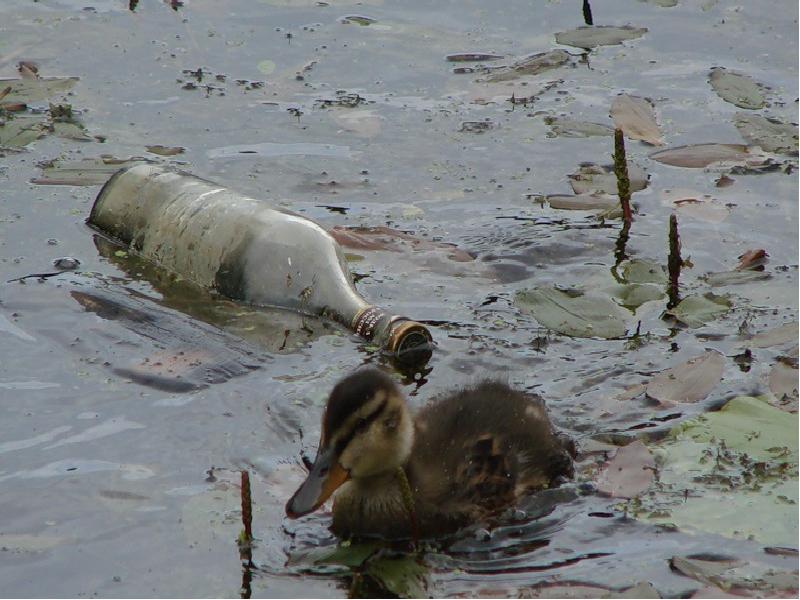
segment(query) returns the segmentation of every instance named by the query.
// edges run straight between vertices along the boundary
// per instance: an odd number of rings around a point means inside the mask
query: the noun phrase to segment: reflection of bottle
[[[330,318],[348,327],[367,340],[373,340],[402,360],[423,361],[430,357],[431,337],[425,326],[404,317],[393,316],[367,303],[354,289],[340,246],[321,226],[306,218],[268,205],[192,175],[153,165],[138,165],[117,172],[104,186],[95,202],[88,220],[90,225],[130,246],[131,250],[180,276],[232,298],[259,305],[281,307]]]

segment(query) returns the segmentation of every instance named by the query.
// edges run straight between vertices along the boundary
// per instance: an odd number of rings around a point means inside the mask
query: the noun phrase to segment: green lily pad
[[[796,414],[788,414],[754,397],[738,397],[731,400],[721,409],[684,422],[673,429],[665,442],[652,448],[659,466],[659,490],[647,497],[638,516],[653,521],[720,534],[729,537],[752,538],[774,545],[796,546],[798,534],[797,504],[798,500],[798,419]]]
[[[757,114],[739,112],[734,117],[734,123],[742,136],[749,143],[761,147],[764,151],[794,156],[798,155],[798,130],[797,126]]]
[[[645,283],[666,284],[668,280],[667,272],[662,265],[654,262],[638,259],[634,259],[625,263],[622,268],[622,275],[626,282],[631,283]]]
[[[368,561],[366,567],[365,574],[371,577],[381,588],[401,598],[422,598],[427,597],[427,576],[428,570],[412,556],[405,556],[397,558],[388,558],[382,557]]]
[[[620,304],[625,307],[631,309],[635,309],[647,302],[663,299],[666,295],[661,286],[648,283],[632,283],[628,284],[622,284],[606,289],[613,297],[618,299]]]
[[[257,64],[257,68],[261,73],[265,75],[269,75],[273,73],[276,69],[276,65],[273,61],[269,60],[262,60]]]
[[[724,68],[718,67],[712,69],[709,76],[709,83],[717,94],[724,100],[738,107],[748,109],[760,109],[766,106],[766,100],[762,92],[762,86],[758,84],[748,75],[730,71]]]
[[[14,102],[31,103],[43,101],[51,97],[69,92],[79,79],[78,77],[42,77],[34,79],[0,79],[0,92],[11,86],[11,91],[3,98],[4,102]]]
[[[59,137],[80,141],[95,141],[92,137],[87,134],[84,127],[78,123],[72,122],[54,122],[51,126],[53,133]]]
[[[48,133],[49,129],[45,117],[36,115],[38,116],[20,116],[6,120],[5,122],[0,121],[0,148],[21,148],[42,137]]]
[[[732,304],[727,298],[708,293],[703,296],[691,296],[684,299],[675,307],[667,312],[681,322],[692,328],[700,327],[710,321],[727,312],[731,308]]]
[[[582,26],[572,30],[556,33],[555,38],[557,43],[585,49],[590,49],[600,46],[620,44],[624,41],[640,38],[649,29],[630,26]]]
[[[535,288],[520,291],[515,295],[514,304],[524,312],[531,314],[542,326],[567,335],[578,337],[616,338],[624,336],[626,332],[626,319],[631,315],[606,296],[598,293],[566,292],[553,288]]]

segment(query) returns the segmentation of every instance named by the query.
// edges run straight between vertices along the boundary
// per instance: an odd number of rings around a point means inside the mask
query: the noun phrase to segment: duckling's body
[[[467,524],[477,522],[506,507],[513,506],[518,499],[533,492],[553,486],[560,478],[573,476],[572,457],[548,420],[541,398],[514,390],[503,383],[487,381],[441,398],[424,408],[412,419],[404,399],[391,378],[375,370],[361,370],[339,383],[331,394],[323,424],[322,442],[317,460],[338,456],[335,462],[344,473],[336,474],[342,481],[334,500],[332,532],[342,537],[376,536],[405,539],[419,532],[424,538],[450,533]],[[287,505],[288,516],[299,516],[317,508],[328,497],[315,499],[308,507],[307,480]],[[308,479],[315,477],[316,462]],[[405,478],[410,494],[404,493]]]

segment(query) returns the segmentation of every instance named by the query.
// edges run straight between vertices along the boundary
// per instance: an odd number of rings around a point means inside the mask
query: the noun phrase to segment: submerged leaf
[[[46,120],[43,116],[19,116],[12,119],[9,119],[4,122],[0,120],[0,148],[21,148],[42,137],[49,131]]]
[[[553,135],[565,137],[580,137],[578,138],[597,136],[612,136],[614,132],[612,127],[604,124],[576,120],[565,117],[546,117],[544,121],[551,129]]]
[[[797,126],[757,114],[751,114],[740,112],[734,116],[734,123],[742,137],[749,143],[759,146],[763,151],[794,156],[798,155],[798,130]]]
[[[626,334],[626,320],[630,315],[605,295],[576,293],[570,294],[554,288],[536,288],[528,290],[521,290],[515,295],[514,304],[524,312],[532,314],[542,326],[570,336],[584,337],[616,338]]]
[[[692,328],[699,327],[725,313],[733,306],[727,298],[708,293],[703,296],[692,296],[685,298],[675,307],[665,313],[673,316],[678,320]]]
[[[656,118],[654,106],[649,99],[624,94],[620,94],[614,100],[611,106],[610,115],[614,122],[616,128],[621,129],[628,138],[641,140],[650,144],[659,146],[664,144]]]
[[[682,217],[688,217],[714,223],[723,222],[730,214],[730,209],[709,195],[692,190],[682,189],[668,189],[661,192],[662,204],[677,210]]]
[[[626,282],[631,283],[649,283],[666,284],[668,280],[667,273],[664,267],[660,264],[639,259],[633,259],[624,264],[622,270],[622,274]]]
[[[724,100],[741,108],[750,109],[759,109],[766,107],[766,100],[761,90],[761,86],[748,76],[740,73],[729,71],[724,68],[716,67],[710,70],[709,82],[717,94]]]
[[[661,372],[654,376],[648,383],[646,389],[647,395],[663,403],[692,403],[704,399],[714,388],[721,381],[725,363],[724,356],[720,353],[712,350],[676,366]]]
[[[555,38],[557,43],[585,49],[590,49],[600,46],[620,44],[624,41],[640,38],[649,29],[630,26],[582,26],[572,30],[556,33]]]
[[[163,156],[172,156],[176,155],[181,154],[185,151],[185,148],[178,146],[173,147],[161,145],[146,145],[146,150],[151,153],[157,154]]]
[[[38,165],[42,168],[42,176],[30,182],[41,185],[65,185],[84,186],[99,185],[105,183],[112,174],[121,169],[140,162],[147,162],[147,159],[139,158],[119,159],[108,156],[96,158],[90,158],[75,160],[56,159]]]
[[[784,410],[791,412],[797,412],[798,408],[798,369],[796,364],[794,365],[779,361],[774,365],[769,374],[768,379],[769,388],[775,399],[774,405]]]
[[[535,54],[524,58],[515,62],[509,66],[498,67],[492,70],[491,74],[487,77],[487,81],[494,82],[513,80],[523,76],[533,76],[559,67],[569,62],[571,58],[569,53],[563,50],[552,50],[552,51]]]
[[[734,270],[725,272],[711,273],[705,276],[706,282],[713,287],[718,287],[730,285],[736,285],[750,283],[757,281],[767,280],[771,278],[771,274],[765,271],[745,270]]]
[[[655,467],[655,461],[649,450],[642,442],[637,440],[617,450],[613,458],[603,470],[597,480],[597,490],[601,493],[609,496],[623,498],[634,498],[647,490],[650,486],[654,477]]]
[[[610,195],[592,194],[580,194],[576,195],[549,195],[545,197],[551,208],[555,209],[570,210],[609,210],[620,206],[620,202],[618,198]]]
[[[599,165],[592,163],[581,164],[579,170],[569,176],[570,184],[576,194],[603,194],[618,195],[617,179],[612,165]],[[628,172],[630,183],[630,192],[636,192],[644,189],[648,186],[649,175],[640,167],[634,164],[628,164]]]
[[[649,301],[659,300],[665,297],[666,295],[661,286],[652,284],[642,283],[632,283],[630,284],[621,284],[607,290],[615,297],[619,299],[621,305],[627,308],[634,309]]]
[[[428,570],[411,555],[397,558],[380,557],[369,561],[366,566],[365,574],[369,575],[383,589],[400,598],[422,598],[427,597],[427,583],[426,578]]]
[[[758,333],[751,338],[746,344],[751,347],[758,348],[764,348],[798,342],[798,322],[792,322],[770,330]]]
[[[650,158],[667,165],[690,168],[703,168],[715,163],[725,161],[741,162],[745,161],[750,157],[747,146],[739,144],[728,144],[708,143],[681,146],[663,150],[650,154]]]
[[[29,103],[40,102],[58,94],[63,94],[69,91],[79,79],[78,77],[41,77],[34,79],[25,78],[21,79],[0,79],[0,91],[11,86],[11,92],[4,97],[4,102],[18,102]]]

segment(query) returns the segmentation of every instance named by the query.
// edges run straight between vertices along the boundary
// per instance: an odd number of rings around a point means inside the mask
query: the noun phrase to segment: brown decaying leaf
[[[797,412],[798,408],[798,369],[796,365],[792,365],[781,362],[777,362],[770,371],[768,378],[768,385],[777,402],[770,402],[777,407],[788,412]]]
[[[398,252],[402,251],[406,245],[410,245],[412,250],[428,250],[436,248],[449,250],[448,258],[456,262],[470,262],[475,259],[468,253],[451,244],[441,243],[435,243],[420,239],[412,235],[386,227],[362,227],[348,228],[337,226],[328,231],[336,241],[345,248],[363,250],[380,250]]]
[[[725,360],[722,354],[714,350],[710,350],[681,364],[661,372],[654,376],[647,384],[647,395],[663,404],[669,405],[673,403],[691,403],[699,401],[705,398],[721,380],[724,369]]]
[[[20,61],[18,64],[18,70],[22,78],[27,79],[39,79],[38,70],[39,72],[38,66],[35,62],[29,61]]]
[[[739,270],[752,269],[763,265],[767,262],[768,254],[764,249],[755,249],[747,251],[738,257],[740,261],[734,270]]]
[[[649,99],[620,93],[614,100],[611,106],[610,113],[616,128],[621,129],[628,138],[641,140],[652,145],[660,146],[664,144],[657,121],[654,107]]]
[[[650,158],[659,162],[673,166],[692,168],[704,168],[717,162],[728,161],[742,162],[748,159],[749,155],[747,146],[740,144],[727,144],[710,143],[681,146],[658,151],[650,154]]]
[[[792,322],[754,335],[745,345],[756,348],[765,348],[773,346],[787,344],[792,342],[797,343],[798,339],[798,322]]]
[[[647,490],[650,486],[654,477],[655,467],[655,461],[651,453],[643,443],[637,440],[626,446],[619,448],[612,459],[601,473],[597,482],[597,488],[600,493],[614,497],[623,498],[633,498]]]

